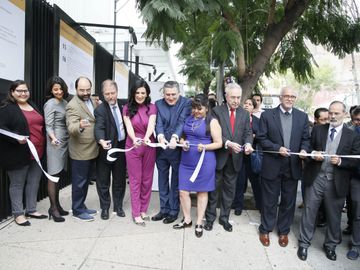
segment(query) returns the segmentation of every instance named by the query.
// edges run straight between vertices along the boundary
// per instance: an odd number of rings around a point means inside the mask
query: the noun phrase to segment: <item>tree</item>
[[[261,75],[269,75],[273,72],[284,72],[290,68],[298,81],[307,81],[313,77],[312,62],[312,56],[305,44],[306,39],[317,45],[322,45],[335,54],[341,56],[359,50],[360,32],[359,14],[354,0],[267,0],[236,0],[232,1],[224,0],[137,0],[137,7],[141,12],[143,18],[147,25],[147,29],[144,35],[151,42],[159,42],[166,50],[171,42],[182,42],[182,47],[178,55],[186,62],[182,72],[188,76],[190,82],[202,82],[204,87],[209,84],[214,75],[211,66],[225,64],[236,77],[243,89],[243,96],[248,96],[258,84]]]

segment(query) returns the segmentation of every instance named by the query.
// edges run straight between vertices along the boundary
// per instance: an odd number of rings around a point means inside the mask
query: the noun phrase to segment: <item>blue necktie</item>
[[[356,133],[360,134],[360,126],[356,126],[355,129]]]
[[[117,130],[118,134],[118,141],[121,141],[121,131],[119,119],[117,114],[116,111],[117,106],[113,106],[112,109],[113,109],[113,113],[114,117]]]
[[[330,132],[330,137],[331,141],[333,141],[336,130],[337,129],[333,128],[330,130],[331,134]]]

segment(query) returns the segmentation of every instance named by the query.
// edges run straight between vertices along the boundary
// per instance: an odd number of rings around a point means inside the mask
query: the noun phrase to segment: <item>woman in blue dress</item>
[[[185,124],[183,130],[183,136],[180,143],[184,144],[179,169],[179,180],[180,200],[184,218],[180,223],[173,226],[174,229],[179,229],[191,227],[192,223],[190,214],[191,208],[191,203],[190,192],[197,192],[197,219],[195,229],[195,235],[200,238],[203,233],[203,220],[208,200],[208,192],[215,190],[215,177],[216,159],[214,150],[218,149],[222,147],[222,141],[221,128],[217,120],[211,116],[208,98],[205,94],[200,94],[194,97],[192,104],[192,114],[185,120]],[[194,181],[191,181],[192,176],[199,161],[203,150],[205,151],[204,159],[201,167]]]

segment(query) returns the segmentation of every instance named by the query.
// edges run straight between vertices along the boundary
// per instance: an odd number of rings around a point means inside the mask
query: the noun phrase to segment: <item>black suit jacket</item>
[[[257,139],[260,143],[261,146],[264,151],[279,151],[280,147],[284,146],[283,133],[280,117],[280,108],[279,107],[265,111],[261,114],[260,121],[259,131],[257,135]],[[303,112],[293,107],[292,114],[292,128],[290,142],[290,150],[293,152],[299,152],[302,150],[309,151],[309,137],[308,116]],[[262,177],[272,180],[276,178],[280,173],[280,169],[284,158],[280,154],[264,153],[261,174]],[[301,177],[302,166],[300,158],[296,155],[291,155],[290,159],[290,163],[292,178],[298,181]]]
[[[334,166],[334,180],[336,192],[339,197],[346,197],[349,187],[351,173],[351,169],[359,165],[357,159],[341,158],[341,162],[340,166]],[[340,140],[336,153],[338,155],[360,155],[360,136],[355,133],[355,132],[344,126],[342,130],[342,134]],[[329,124],[324,125],[316,125],[313,129],[311,137],[311,151],[325,151],[328,136]],[[314,181],[321,169],[322,161],[317,161],[309,157],[306,161],[304,172],[303,181],[306,186],[310,186]]]
[[[232,134],[229,111],[228,106],[225,104],[213,108],[213,114],[218,120],[222,129],[222,136],[223,146],[225,145],[226,141],[230,141],[235,142],[241,145],[248,143],[252,144],[253,139],[252,136],[252,131],[250,127],[250,118],[249,113],[242,108],[241,107],[237,108],[236,113],[235,125],[234,134]],[[225,147],[222,147],[216,151],[216,156],[217,164],[216,169],[219,170],[223,169],[229,157],[229,149],[225,149]],[[236,172],[240,170],[242,162],[243,154],[242,152],[238,153],[232,153],[233,164]]]
[[[114,118],[111,110],[112,110],[107,102],[102,102],[94,111],[94,115],[96,119],[94,131],[96,141],[98,144],[100,139],[111,140],[112,147],[115,148],[115,147],[124,148],[125,146],[125,139],[118,143],[118,134]],[[106,160],[108,150],[104,150],[100,145],[99,150],[99,157],[103,162],[112,163]],[[121,100],[118,100],[118,104],[121,114],[123,120],[123,107],[125,104],[125,102]],[[116,153],[111,156],[115,157],[121,153]],[[125,137],[126,139],[126,129],[124,125]]]

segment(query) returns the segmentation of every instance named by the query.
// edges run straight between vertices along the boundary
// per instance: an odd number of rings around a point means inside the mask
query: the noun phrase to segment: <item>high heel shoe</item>
[[[29,226],[32,224],[27,220],[23,222],[19,222],[18,223],[17,218],[14,219],[16,224],[20,226]],[[25,217],[24,218],[25,220]]]
[[[196,237],[200,238],[201,236],[202,238],[203,232],[203,225],[200,225],[196,224],[195,227],[195,233]]]
[[[25,217],[37,219],[45,219],[49,217],[47,215],[39,214],[38,212],[38,215],[33,214],[36,213],[36,212],[32,213],[25,213]]]
[[[58,210],[60,215],[63,216],[65,216],[69,215],[69,212],[64,210],[61,206],[58,206]]]
[[[57,215],[54,213],[56,212],[50,209],[48,211],[49,217],[49,221],[52,217],[54,221],[55,222],[63,222],[65,221],[65,217],[64,219],[61,215]]]

